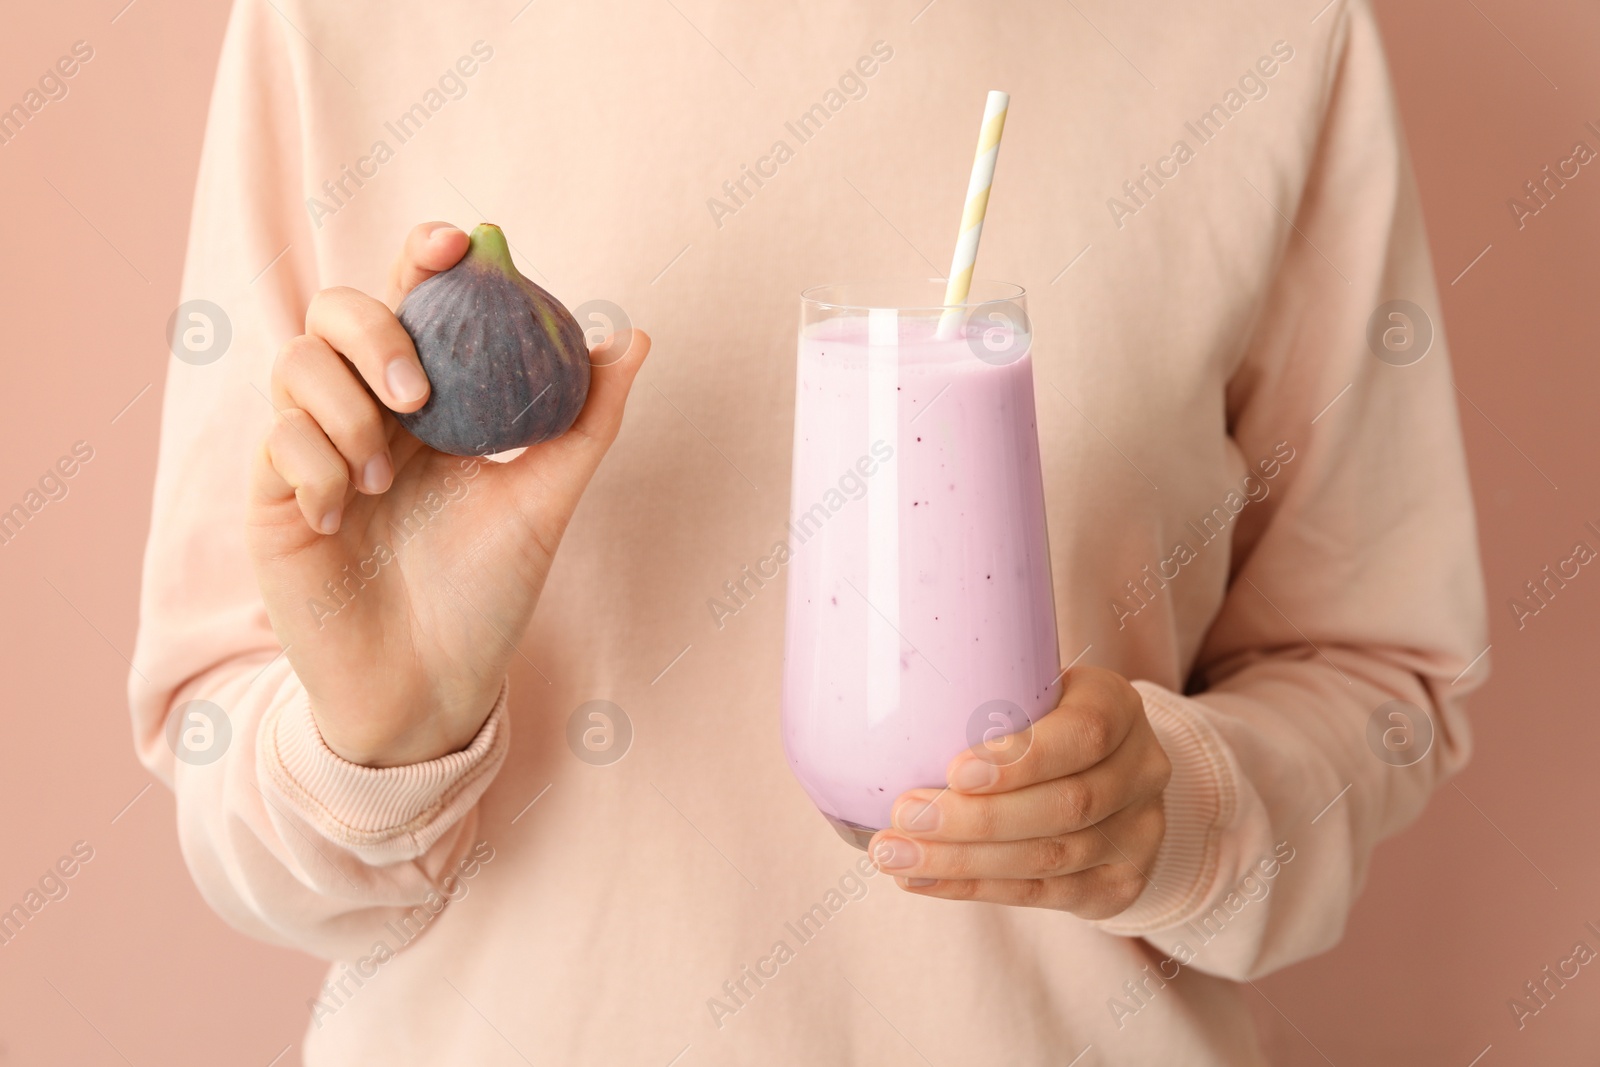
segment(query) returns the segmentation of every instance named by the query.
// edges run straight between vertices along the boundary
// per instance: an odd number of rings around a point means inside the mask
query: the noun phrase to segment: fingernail
[[[894,825],[903,830],[922,832],[936,831],[941,824],[942,813],[936,802],[917,799],[903,803],[896,808],[894,815]]]
[[[874,850],[874,856],[880,868],[888,870],[904,869],[913,866],[921,860],[921,848],[915,843],[902,838],[888,837],[880,840]]]
[[[339,526],[340,518],[340,512],[336,509],[325,514],[322,519],[319,526],[320,531],[324,534],[330,535],[336,532]]]
[[[998,780],[999,774],[998,768],[982,759],[968,758],[957,765],[950,775],[949,781],[952,788],[963,791],[972,791],[991,786]]]
[[[389,363],[385,372],[386,384],[394,399],[402,403],[408,403],[422,397],[427,390],[428,382],[420,367],[406,359],[396,359]]]
[[[388,487],[392,478],[392,466],[386,453],[379,453],[371,458],[365,465],[362,475],[363,488],[372,493],[380,493]]]
[[[924,888],[936,884],[936,879],[918,877],[905,879],[905,885],[910,888]]]

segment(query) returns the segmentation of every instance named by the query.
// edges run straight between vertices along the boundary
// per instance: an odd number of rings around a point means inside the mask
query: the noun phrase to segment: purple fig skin
[[[420,283],[404,298],[397,318],[412,339],[432,390],[426,404],[414,413],[396,413],[401,425],[425,444],[441,452],[462,456],[488,455],[560,437],[574,423],[586,400],[590,381],[590,363],[583,329],[558,299],[516,271],[501,229],[487,222],[473,229],[467,253],[455,266]]]

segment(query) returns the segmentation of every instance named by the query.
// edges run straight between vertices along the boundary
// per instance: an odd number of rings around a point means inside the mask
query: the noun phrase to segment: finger
[[[1085,771],[999,793],[962,794],[953,790],[914,789],[897,798],[891,815],[894,827],[923,839],[947,841],[1015,841],[1070,832],[1089,827],[1140,801],[1160,795],[1170,777],[1170,762],[1151,731],[1144,729],[1130,735],[1109,756]]]
[[[312,298],[306,317],[306,333],[322,339],[335,351],[350,361],[384,404],[396,411],[409,412],[420,408],[426,400],[430,387],[409,335],[387,306],[357,290],[340,287],[322,290]]]
[[[339,529],[349,484],[343,458],[312,417],[301,409],[287,409],[279,412],[267,437],[265,449],[271,468],[281,480],[276,486],[280,497],[294,496],[307,523],[313,531],[330,535]]]
[[[612,336],[590,352],[591,378],[585,405],[568,431],[558,438],[530,447],[524,454],[505,466],[512,475],[531,475],[529,508],[553,515],[570,514],[597,466],[618,434],[630,389],[651,347],[651,339],[643,330],[627,330]]]
[[[913,893],[945,899],[977,901],[1013,906],[1047,908],[1069,912],[1090,921],[1110,918],[1123,912],[1137,900],[1148,884],[1148,880],[1128,863],[1104,865],[1061,877],[1045,879],[938,880],[897,878],[901,888]]]
[[[466,252],[471,240],[464,231],[448,223],[435,221],[419,224],[409,231],[400,254],[391,265],[388,282],[389,305],[394,308],[410,290],[428,278],[455,265]]]
[[[882,869],[903,876],[959,880],[994,878],[1010,879],[1053,878],[1110,863],[1132,863],[1142,869],[1149,865],[1164,831],[1164,817],[1159,799],[1122,810],[1100,823],[1074,832],[1017,841],[985,842],[940,842],[903,836],[895,831],[884,831],[873,843],[872,855]]]
[[[597,464],[620,430],[626,400],[635,379],[652,346],[651,338],[643,330],[629,329],[609,336],[590,352],[591,368],[590,390],[584,407],[566,435],[559,439],[567,442],[567,448],[578,452],[584,460]]]
[[[946,772],[951,788],[964,793],[1004,791],[1077,773],[1101,761],[1122,743],[1142,710],[1137,692],[1118,674],[1097,668],[1078,668],[1067,672],[1063,697],[1055,709],[1019,732],[1003,747],[976,746],[955,757]]]
[[[370,394],[362,387],[347,363],[322,339],[304,334],[286,344],[275,361],[272,374],[273,405],[281,409],[301,409],[308,413],[344,458],[351,481],[363,492],[374,494],[385,492],[393,480],[394,466],[390,451],[384,413]]]

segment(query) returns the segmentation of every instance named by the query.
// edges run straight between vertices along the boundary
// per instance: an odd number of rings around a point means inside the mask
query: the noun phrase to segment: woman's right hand
[[[458,262],[468,247],[467,234],[445,223],[429,223],[413,228],[391,273],[387,304],[350,288],[323,289],[310,303],[304,334],[285,344],[271,373],[275,419],[254,463],[247,510],[248,545],[271,622],[302,685],[325,743],[342,758],[368,766],[394,766],[428,760],[467,747],[488,716],[579,498],[620,427],[626,397],[651,343],[642,331],[625,331],[592,352],[591,390],[579,418],[564,436],[531,447],[508,464],[451,456],[426,447],[399,426],[392,412],[414,412],[426,402],[429,387],[412,343],[392,310],[413,286]]]

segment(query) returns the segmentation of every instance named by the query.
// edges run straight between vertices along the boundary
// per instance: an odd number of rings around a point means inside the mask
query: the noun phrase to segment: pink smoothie
[[[964,336],[938,341],[935,318],[874,311],[872,317],[836,318],[809,326],[799,343],[783,702],[783,741],[793,770],[815,804],[832,819],[870,830],[887,827],[893,800],[906,788],[944,786],[948,762],[968,745],[975,716],[983,730],[999,720],[978,710],[994,701],[1010,701],[1030,723],[1055,708],[1061,692],[1028,337],[1021,334],[1011,350],[1022,354],[1001,366],[978,358]]]

